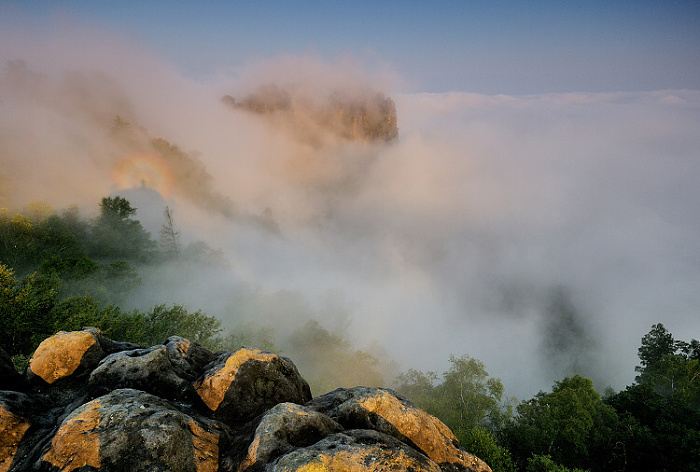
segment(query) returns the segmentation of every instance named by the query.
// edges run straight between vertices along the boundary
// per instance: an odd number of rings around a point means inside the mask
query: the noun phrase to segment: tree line
[[[396,376],[393,387],[420,407],[439,418],[453,430],[464,447],[489,463],[494,471],[563,472],[574,470],[603,471],[700,471],[700,342],[678,340],[659,322],[642,339],[638,351],[639,361],[635,382],[619,392],[608,389],[601,396],[590,379],[575,374],[555,382],[550,391],[543,391],[524,401],[505,397],[505,388],[500,379],[490,377],[483,363],[467,355],[449,357],[449,369],[441,374],[410,369]],[[141,266],[188,256],[187,250],[180,247],[172,213],[166,208],[160,242],[155,242],[134,217],[136,210],[122,197],[103,197],[98,216],[90,220],[81,218],[75,207],[58,214],[42,206],[31,207],[23,214],[0,211],[0,345],[11,356],[18,370],[23,370],[39,342],[60,330],[77,330],[89,325],[100,328],[107,337],[148,346],[162,342],[170,335],[181,335],[214,350],[250,345],[280,352],[273,328],[246,323],[225,334],[219,318],[178,305],[158,305],[146,311],[121,309],[119,301],[140,283],[138,270]],[[385,384],[375,354],[355,349],[342,333],[329,331],[313,319],[287,336],[285,349],[306,375],[316,394],[341,386]]]
[[[464,447],[490,464],[494,471],[545,471],[562,472],[570,470],[609,471],[700,471],[700,344],[696,339],[688,342],[677,339],[659,322],[642,339],[638,353],[640,361],[635,382],[619,392],[607,389],[602,396],[594,389],[593,381],[578,374],[557,381],[549,392],[541,391],[531,399],[519,402],[503,397],[504,388],[500,380],[489,377],[482,362],[467,356],[450,358],[450,367],[440,378],[433,372],[407,371],[399,376],[396,388],[422,408],[444,421],[455,433]]]

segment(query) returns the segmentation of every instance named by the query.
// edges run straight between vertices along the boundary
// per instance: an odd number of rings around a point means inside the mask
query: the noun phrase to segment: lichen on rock
[[[30,376],[35,375],[48,384],[52,384],[58,380],[72,375],[82,367],[82,370],[91,370],[105,355],[95,334],[90,331],[77,331],[75,332],[60,332],[46,339],[38,346],[29,363]]]
[[[94,329],[69,333],[61,332],[44,341],[33,357],[23,379],[14,376],[0,393],[0,472],[147,471],[191,472],[392,471],[434,472],[470,471],[491,472],[486,464],[460,448],[454,435],[438,420],[388,389],[362,387],[339,389],[312,400],[309,387],[290,359],[256,349],[246,348],[214,354],[186,338],[170,337],[165,343],[146,348],[107,339]]]
[[[232,353],[227,351],[209,364],[205,372],[194,384],[196,392],[215,417],[229,423],[238,423],[249,420],[277,404],[284,402],[305,403],[311,399],[310,389],[307,382],[300,376],[296,367],[289,359],[257,349],[242,348]]]

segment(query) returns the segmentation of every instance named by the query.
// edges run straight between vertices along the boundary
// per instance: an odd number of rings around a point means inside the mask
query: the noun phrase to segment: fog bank
[[[286,329],[314,316],[331,328],[343,328],[359,348],[376,341],[403,368],[444,371],[451,353],[482,359],[491,375],[502,379],[510,395],[526,398],[576,370],[594,379],[597,388],[621,388],[633,380],[639,341],[653,323],[661,322],[679,339],[700,338],[700,220],[696,204],[700,199],[700,91],[660,91],[641,93],[490,96],[464,93],[402,94],[395,76],[364,70],[360,60],[329,63],[306,57],[288,57],[252,66],[242,74],[201,83],[190,82],[162,61],[121,40],[84,30],[79,38],[59,32],[48,43],[13,38],[0,53],[0,207],[19,209],[34,200],[45,200],[58,209],[77,203],[85,214],[96,211],[100,197],[144,184],[157,192],[172,209],[184,241],[205,240],[212,248],[221,249],[228,265],[201,268],[184,278],[174,274],[146,274],[146,284],[133,306],[180,302],[231,322],[252,320]],[[266,84],[298,89],[318,104],[339,93],[351,94],[371,89],[395,100],[399,138],[389,143],[346,140],[314,128],[319,140],[303,138],[278,115],[260,116],[231,108],[220,100],[224,95],[243,96]],[[168,142],[159,148],[152,141],[159,138]],[[143,224],[158,229],[160,220]]]

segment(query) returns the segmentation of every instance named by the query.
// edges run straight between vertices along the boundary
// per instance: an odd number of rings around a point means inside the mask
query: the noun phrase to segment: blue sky
[[[246,64],[283,55],[314,54],[329,62],[350,54],[373,67],[389,68],[402,78],[407,90],[435,92],[458,91],[512,95],[569,92],[645,91],[667,89],[700,89],[700,4],[696,1],[594,1],[520,2],[516,1],[368,2],[288,2],[275,0],[258,2],[222,1],[187,2],[183,1],[59,2],[30,1],[2,3],[0,26],[33,29],[39,35],[61,22],[69,21],[127,37],[171,63],[189,77],[200,80],[241,70]]]

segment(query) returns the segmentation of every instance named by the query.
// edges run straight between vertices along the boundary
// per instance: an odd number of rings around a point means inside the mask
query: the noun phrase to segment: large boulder
[[[270,462],[282,455],[291,452],[296,448],[309,446],[329,435],[342,431],[343,427],[326,415],[310,410],[302,406],[291,403],[281,403],[267,411],[258,425],[245,457],[238,468],[238,472],[251,472],[261,470]]]
[[[60,380],[70,377],[75,378],[84,373],[91,371],[106,355],[95,332],[86,330],[71,332],[60,332],[46,339],[38,346],[30,360],[27,375],[30,381],[37,383],[52,384]]]
[[[279,403],[288,402],[303,404],[311,399],[311,392],[308,384],[300,375],[295,365],[288,359],[272,353],[244,347],[234,352],[226,352],[210,363],[203,375],[194,383],[194,387],[201,400],[217,419],[233,424],[239,424],[255,417]]]
[[[39,470],[57,470],[66,472],[76,470],[130,471],[213,472],[219,470],[220,448],[219,443],[225,434],[225,427],[212,420],[197,416],[191,416],[181,411],[174,405],[156,396],[132,389],[120,389],[86,403],[74,411],[63,420],[35,467]]]
[[[311,409],[326,414],[348,429],[372,429],[389,435],[417,448],[445,470],[473,470],[481,472],[491,472],[489,466],[475,456],[462,450],[457,439],[447,426],[435,417],[416,407],[410,402],[389,389],[362,387],[357,387],[350,389],[339,389],[314,399],[305,406]]]
[[[414,449],[390,436],[383,433],[371,430],[349,430],[329,436],[311,446],[293,451],[270,464],[265,470],[269,472],[304,472],[308,471],[341,472],[387,472],[391,471],[432,472],[441,472],[440,467],[428,458]]]
[[[177,374],[171,362],[168,349],[163,344],[146,349],[140,349],[120,352],[112,354],[103,359],[90,375],[88,383],[94,394],[106,393],[112,390],[122,388],[130,388],[142,390],[169,399],[177,399],[184,398],[192,388],[190,383]]]

